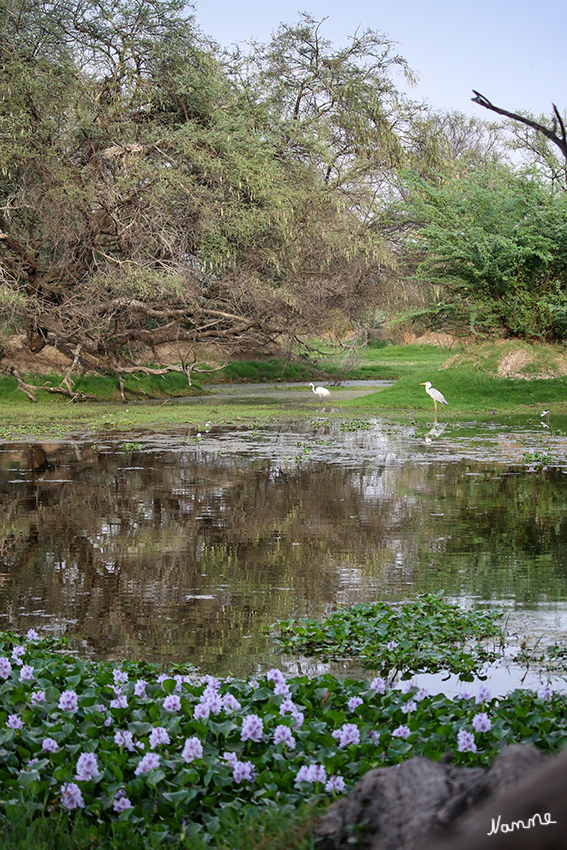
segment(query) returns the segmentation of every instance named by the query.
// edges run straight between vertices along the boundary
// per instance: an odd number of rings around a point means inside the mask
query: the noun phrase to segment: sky
[[[292,25],[298,21],[300,11],[305,11],[318,20],[328,17],[320,32],[337,47],[345,46],[357,27],[374,29],[387,34],[398,44],[396,52],[402,55],[419,78],[419,84],[409,92],[414,99],[426,101],[438,110],[457,109],[470,115],[492,120],[497,116],[471,101],[472,89],[479,91],[493,103],[508,110],[550,114],[553,102],[563,111],[567,106],[567,92],[565,68],[567,57],[567,0],[395,0],[249,0],[195,0],[195,18],[201,29],[224,47],[254,39],[266,43],[281,21]],[[402,90],[405,86],[401,74],[395,81]]]

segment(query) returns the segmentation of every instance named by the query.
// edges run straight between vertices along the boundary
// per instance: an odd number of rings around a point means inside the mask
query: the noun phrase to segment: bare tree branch
[[[551,130],[543,125],[524,116],[509,111],[496,106],[490,102],[487,98],[475,90],[473,90],[475,96],[470,100],[498,114],[505,116],[522,123],[540,132],[544,135],[559,147],[564,157],[567,159],[567,139],[565,126],[557,106],[553,104],[554,117]],[[558,123],[561,130],[561,136],[556,133]]]

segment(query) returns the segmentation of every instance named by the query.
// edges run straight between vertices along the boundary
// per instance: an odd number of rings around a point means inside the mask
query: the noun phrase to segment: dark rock
[[[522,779],[507,790],[494,796],[484,805],[474,810],[459,822],[456,829],[447,840],[430,844],[429,850],[517,850],[567,850],[567,752],[556,758],[544,760],[545,766],[535,770],[523,771]]]
[[[416,757],[396,766],[376,769],[366,773],[348,795],[332,805],[317,828],[320,850],[345,850],[351,848],[370,850],[422,850],[428,844],[435,848],[452,835],[468,814],[507,789],[515,786],[530,773],[549,763],[551,759],[532,746],[513,745],[500,752],[489,769],[460,767]],[[460,850],[464,843],[446,844],[448,850]],[[485,845],[497,850],[497,844]],[[490,820],[485,833],[490,830]]]

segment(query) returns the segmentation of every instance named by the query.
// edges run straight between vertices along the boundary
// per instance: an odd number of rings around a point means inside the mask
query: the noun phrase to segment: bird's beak
[[[420,385],[425,385],[426,382],[420,382]]]

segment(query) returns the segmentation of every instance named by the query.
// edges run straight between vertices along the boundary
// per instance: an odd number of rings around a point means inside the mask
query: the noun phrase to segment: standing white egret
[[[543,427],[549,427],[550,413],[550,408],[546,408],[540,415],[542,419],[542,422]],[[543,422],[544,417],[546,421],[547,422]]]
[[[320,398],[328,397],[331,394],[329,390],[321,386],[315,387],[313,383],[309,383],[314,393]]]
[[[432,387],[431,381],[421,382],[420,385],[424,385],[427,393],[433,399],[434,403],[435,423],[437,422],[437,404],[438,402],[445,405],[448,405],[448,403],[441,392],[436,389]]]

